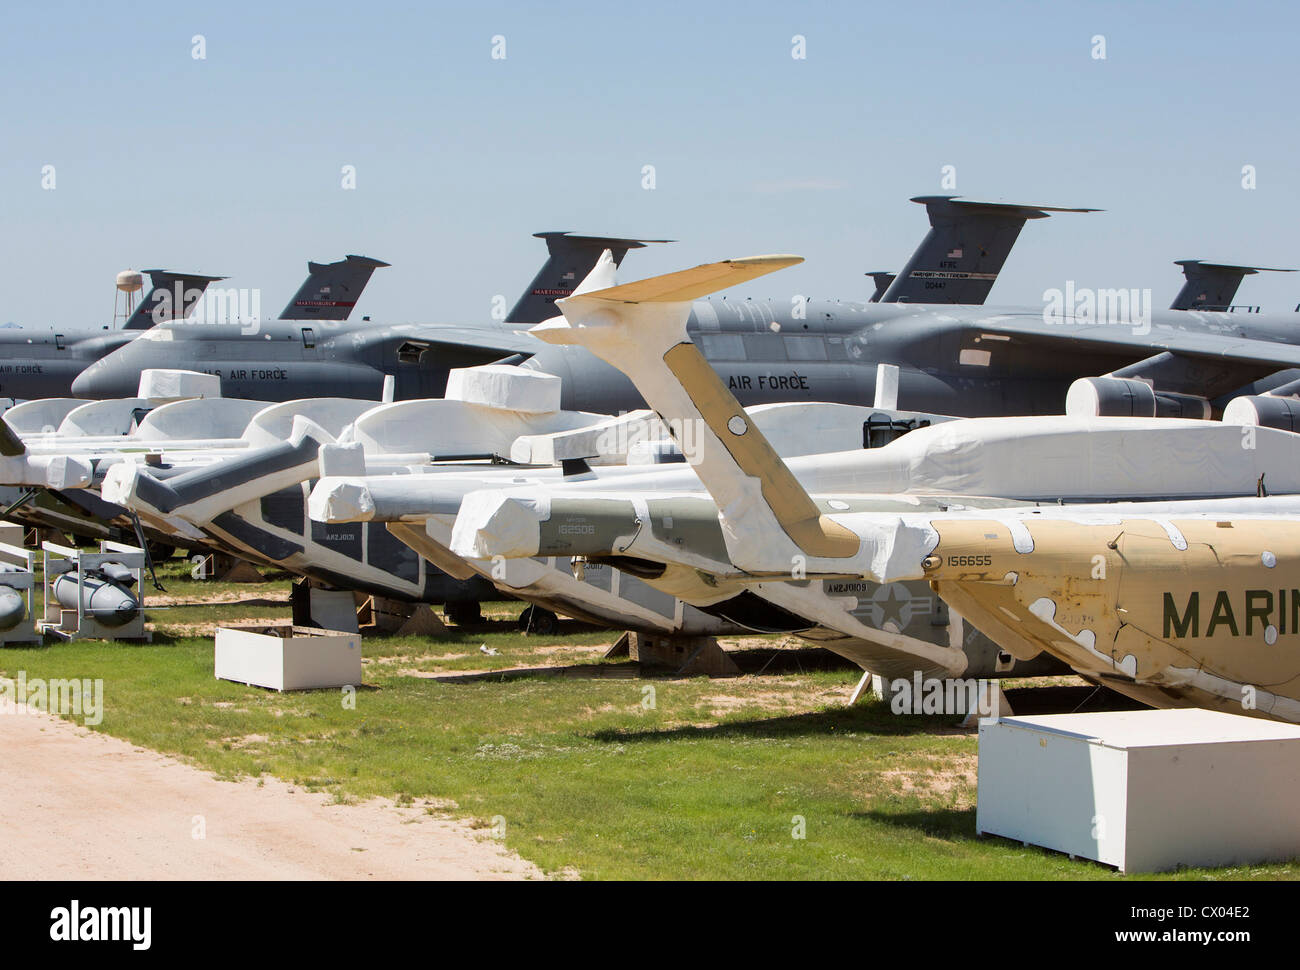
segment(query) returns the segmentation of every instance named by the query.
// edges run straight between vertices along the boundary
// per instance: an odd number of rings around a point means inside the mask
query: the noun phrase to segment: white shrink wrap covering
[[[145,369],[141,373],[137,397],[157,401],[165,401],[195,398],[221,398],[221,381],[220,376],[185,370],[159,369]]]
[[[445,397],[450,400],[456,400],[511,411],[534,414],[547,414],[559,411],[561,402],[561,379],[556,376],[508,365],[481,365],[477,367],[452,369],[449,373]]]

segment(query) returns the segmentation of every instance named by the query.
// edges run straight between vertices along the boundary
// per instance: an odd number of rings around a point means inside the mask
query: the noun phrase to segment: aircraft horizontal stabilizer
[[[1228,309],[1232,304],[1238,289],[1245,276],[1254,275],[1260,272],[1294,272],[1296,270],[1211,262],[1197,259],[1175,260],[1175,265],[1182,266],[1186,281],[1169,308],[1175,310],[1198,310],[1211,311]]]
[[[803,257],[788,255],[768,255],[721,261],[634,282],[586,291],[581,286],[570,296],[558,301],[555,305],[565,314],[530,328],[528,334],[549,343],[585,345],[622,370],[625,366],[591,347],[595,328],[599,328],[627,350],[639,338],[630,334],[637,330],[642,341],[654,329],[662,332],[667,346],[686,340],[685,325],[693,300],[801,262]],[[590,280],[613,281],[609,257],[603,256],[592,272]],[[639,308],[634,320],[620,318],[615,322],[607,311],[618,309]],[[620,321],[632,326],[628,334],[601,325]],[[593,332],[576,334],[577,327]]]
[[[534,232],[534,237],[546,240],[549,248],[554,242],[559,244],[554,248],[563,248],[567,246],[588,246],[598,250],[609,249],[624,249],[643,248],[649,244],[666,244],[676,241],[668,239],[648,239],[576,234],[569,231]],[[621,257],[616,257],[616,261],[621,261]]]
[[[917,196],[910,200],[930,207],[935,204],[945,204],[970,211],[978,211],[992,214],[1013,215],[1019,218],[1030,219],[1046,218],[1050,213],[1085,213],[1105,211],[1095,208],[1054,206],[968,199],[952,196]]]
[[[151,279],[151,290],[138,304],[122,328],[128,330],[147,330],[160,323],[187,317],[193,310],[209,284],[227,278],[193,273],[175,272],[162,269],[143,270]]]
[[[869,302],[879,302],[885,293],[896,278],[896,274],[888,271],[873,271],[866,274],[871,277],[875,286],[875,290]]]
[[[533,234],[547,243],[548,259],[504,319],[506,324],[536,324],[554,316],[556,300],[573,294],[576,285],[588,276],[604,252],[609,252],[615,266],[620,265],[628,250],[641,248],[650,243],[667,243],[673,240],[655,240],[573,234],[566,231],[552,231]]]
[[[802,257],[791,255],[763,255],[700,265],[694,268],[621,285],[571,298],[563,302],[580,299],[609,301],[623,303],[666,303],[689,302],[781,269],[804,262]]]
[[[887,303],[901,302],[979,305],[984,303],[1026,221],[1046,218],[1053,212],[1085,213],[1099,211],[1087,208],[1035,205],[966,199],[953,196],[917,196],[910,201],[925,205],[931,228],[902,270],[873,301]],[[876,278],[878,290],[882,279]]]
[[[294,320],[347,320],[375,269],[391,266],[387,262],[366,256],[350,254],[340,261],[325,264],[309,261],[309,275],[281,313],[279,319]]]

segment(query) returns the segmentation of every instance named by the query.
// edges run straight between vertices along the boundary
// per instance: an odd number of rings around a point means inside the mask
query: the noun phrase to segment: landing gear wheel
[[[558,617],[552,612],[534,605],[526,608],[519,617],[519,628],[526,633],[532,633],[545,636],[554,634],[558,626]]]
[[[478,601],[460,601],[447,603],[444,610],[447,618],[457,625],[463,626],[479,622],[482,618],[481,607]]]

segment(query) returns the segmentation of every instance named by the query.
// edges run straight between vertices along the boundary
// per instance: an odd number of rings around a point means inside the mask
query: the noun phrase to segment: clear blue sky
[[[246,3],[226,3],[26,4],[7,7],[0,43],[0,219],[4,282],[0,321],[66,328],[108,322],[116,270],[157,266],[230,275],[230,286],[261,287],[264,311],[277,311],[303,277],[306,262],[360,253],[386,259],[361,308],[382,321],[486,320],[494,293],[513,299],[543,258],[533,231],[559,229],[677,238],[681,242],[628,258],[625,279],[735,255],[795,251],[808,263],[748,287],[755,295],[866,298],[865,270],[897,269],[925,230],[924,213],[908,196],[939,192],[941,166],[957,166],[957,192],[970,197],[1102,207],[1108,212],[1029,224],[991,302],[1040,304],[1043,288],[1063,285],[1152,287],[1157,306],[1167,305],[1181,280],[1172,259],[1194,257],[1300,267],[1295,41],[1300,7],[1286,3],[798,3],[757,1],[722,3]],[[1285,311],[1300,303],[1300,274],[1247,280],[1240,298]],[[341,190],[341,166],[356,165],[357,189]],[[1255,165],[1259,187],[1242,190],[1241,167]],[[57,189],[41,189],[41,166],[55,165]],[[641,189],[642,165],[655,165],[657,188]],[[806,36],[807,59],[791,58],[793,35]],[[491,59],[493,35],[506,37],[506,60]],[[206,60],[191,58],[193,35],[205,36]],[[1095,34],[1105,35],[1107,59],[1092,59]]]

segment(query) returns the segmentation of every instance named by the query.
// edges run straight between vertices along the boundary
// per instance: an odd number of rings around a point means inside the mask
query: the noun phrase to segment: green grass
[[[852,671],[785,668],[731,680],[636,678],[629,664],[601,660],[599,651],[569,656],[550,647],[611,642],[611,632],[563,630],[553,637],[523,637],[505,626],[520,604],[498,604],[485,610],[499,619],[440,638],[367,638],[365,684],[348,710],[337,690],[281,694],[214,680],[212,640],[166,634],[167,615],[155,616],[162,630],[149,646],[90,642],[0,651],[0,671],[6,676],[104,678],[105,717],[98,729],[234,778],[269,774],[346,801],[380,795],[487,823],[504,817],[507,845],[551,873],[575,871],[587,878],[1123,879],[1109,868],[1003,840],[975,838],[973,773],[977,739],[943,720],[894,716],[879,702],[845,708],[842,697],[857,677]],[[1300,865],[1174,873],[1175,878],[1296,878]],[[239,604],[206,608],[209,618],[248,615]],[[804,819],[806,839],[792,838],[796,815]],[[478,652],[481,643],[499,651],[494,658]],[[654,692],[654,708],[643,705],[647,687]]]
[[[450,682],[369,672],[351,711],[334,691],[280,694],[212,679],[212,641],[195,638],[137,646],[85,642],[0,653],[5,675],[104,677],[106,713],[99,729],[147,747],[181,756],[229,778],[267,773],[344,800],[377,795],[440,806],[451,799],[454,813],[483,820],[505,817],[508,845],[549,872],[570,868],[592,878],[1121,878],[1103,867],[998,840],[976,840],[970,787],[899,790],[895,774],[938,780],[952,763],[975,756],[974,736],[936,734],[924,719],[893,717],[880,703],[846,709],[836,703],[775,715],[766,708],[772,691],[812,695],[850,683],[850,673],[826,672],[727,681],[548,677]],[[1217,872],[1222,877],[1294,877],[1294,865]],[[709,697],[735,697],[740,707],[718,717]],[[806,839],[790,837],[795,815],[806,819]],[[642,708],[642,689],[655,688],[656,710]]]

